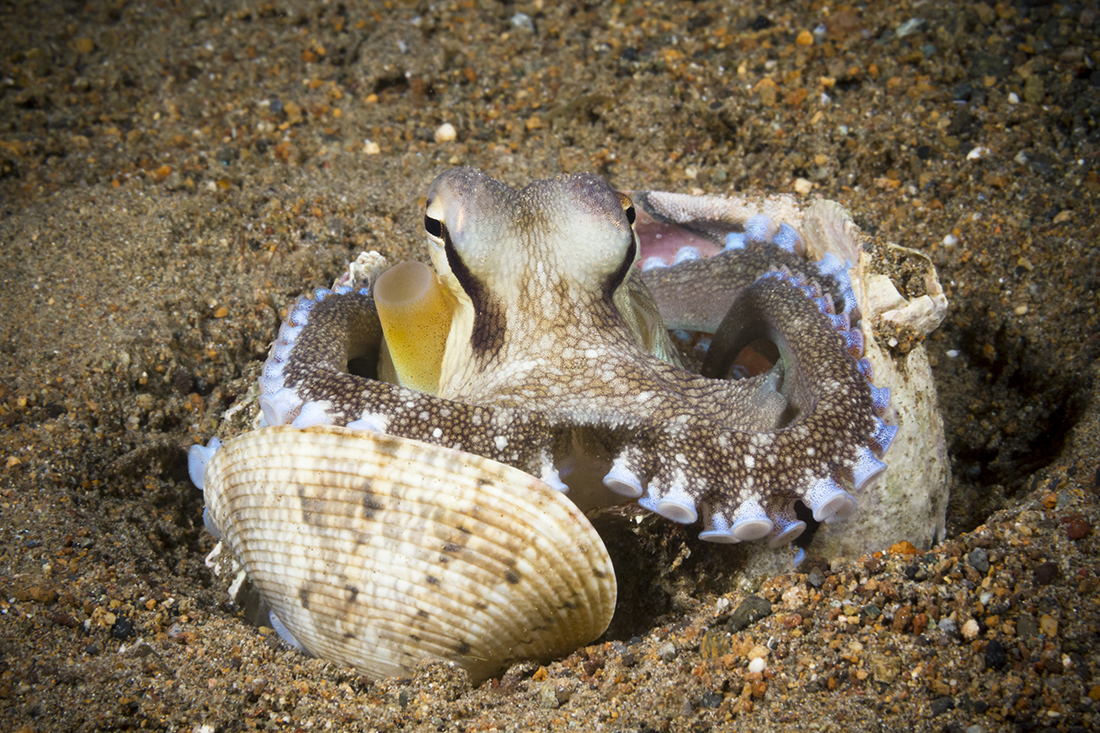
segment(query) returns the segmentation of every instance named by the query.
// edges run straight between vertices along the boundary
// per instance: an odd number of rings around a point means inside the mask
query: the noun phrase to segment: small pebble
[[[1047,636],[1057,636],[1058,630],[1058,621],[1052,617],[1046,614],[1045,614],[1040,617],[1039,628],[1041,633]]]
[[[896,30],[896,34],[898,38],[903,38],[921,30],[925,22],[922,18],[913,18],[904,22]]]
[[[667,642],[659,647],[657,651],[659,658],[666,662],[671,662],[677,657],[676,647],[671,642]]]
[[[723,702],[724,698],[721,694],[711,690],[706,690],[702,695],[698,704],[702,707],[711,708],[717,708]]]
[[[545,709],[556,709],[559,705],[557,693],[552,683],[548,682],[539,686],[538,693],[539,706]]]
[[[962,636],[969,641],[976,639],[980,632],[980,626],[974,619],[969,619],[962,627]]]
[[[1067,535],[1070,540],[1079,540],[1088,536],[1091,532],[1092,527],[1089,521],[1079,514],[1075,514],[1064,518],[1062,521],[1066,528]]]
[[[768,616],[772,613],[772,606],[770,602],[757,596],[749,595],[740,605],[730,617],[726,627],[732,632],[737,632],[741,631],[757,621]]]
[[[748,671],[751,673],[762,673],[766,667],[766,660],[762,657],[758,657],[751,661],[748,667]]]
[[[816,567],[809,572],[807,579],[811,586],[815,588],[821,588],[825,579],[823,573]]]
[[[456,130],[451,123],[443,123],[434,131],[434,138],[437,143],[441,143],[454,141],[457,135]]]
[[[528,14],[520,12],[515,14],[511,17],[511,22],[513,26],[521,30],[534,33],[535,29],[534,23],[532,19]]]
[[[1036,583],[1042,586],[1049,585],[1058,575],[1058,568],[1056,564],[1052,562],[1044,562],[1035,567],[1034,572],[1034,576]]]
[[[942,697],[932,701],[930,708],[931,707],[932,716],[935,717],[955,708],[955,703],[953,699],[949,697]]]
[[[968,562],[975,570],[984,575],[989,571],[990,565],[987,551],[983,548],[978,547],[971,551],[968,555]]]
[[[133,635],[134,631],[133,623],[128,619],[124,617],[119,617],[113,624],[110,632],[112,637],[119,640],[124,640]]]

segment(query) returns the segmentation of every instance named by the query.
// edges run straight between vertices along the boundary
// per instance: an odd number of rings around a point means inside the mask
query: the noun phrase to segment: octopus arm
[[[560,489],[551,459],[551,447],[558,441],[568,440],[564,430],[555,430],[542,415],[520,408],[470,404],[448,400],[379,380],[376,366],[382,352],[382,332],[372,295],[364,289],[357,292],[319,291],[315,298],[302,298],[292,310],[265,366],[260,402],[267,424],[292,424],[301,427],[322,423],[373,430],[480,455],[520,468],[543,479]]]

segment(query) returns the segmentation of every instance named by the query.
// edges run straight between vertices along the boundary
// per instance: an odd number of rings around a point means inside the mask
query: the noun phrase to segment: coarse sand
[[[1097,403],[1100,151],[1100,20],[1095,3],[819,2],[419,2],[14,2],[0,8],[0,731],[129,731],[346,730],[903,731],[1090,730],[1100,729],[1100,608],[1097,557],[1100,421]],[[203,529],[201,494],[188,482],[185,450],[213,435],[224,410],[243,392],[294,298],[331,281],[361,250],[377,249],[392,259],[423,257],[422,206],[429,181],[453,165],[474,165],[514,185],[563,172],[594,170],[625,190],[781,192],[840,200],[865,230],[931,256],[951,304],[947,322],[928,339],[954,473],[947,537],[936,547],[806,563],[751,590],[693,530],[650,521],[612,542],[625,601],[607,638],[545,667],[525,663],[476,688],[446,664],[425,665],[413,679],[370,681],[339,665],[308,658],[240,618],[203,562],[215,542]]]

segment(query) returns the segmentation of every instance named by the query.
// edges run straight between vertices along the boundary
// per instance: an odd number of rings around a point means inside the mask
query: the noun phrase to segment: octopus
[[[581,511],[629,502],[681,525],[697,525],[700,539],[723,544],[765,539],[772,548],[793,542],[812,524],[846,519],[877,475],[898,428],[883,421],[890,390],[875,386],[846,263],[831,254],[812,262],[799,230],[766,214],[719,217],[710,198],[648,192],[626,195],[595,174],[566,175],[514,189],[473,168],[457,168],[439,175],[428,191],[423,223],[432,267],[413,262],[389,267],[377,254],[362,257],[335,286],[302,298],[290,308],[260,377],[262,428],[241,438],[235,458],[218,443],[191,449],[192,477],[207,493],[208,527],[226,537],[249,523],[235,513],[246,507],[280,538],[250,555],[249,537],[229,537],[233,553],[253,580],[270,568],[267,597],[292,636],[313,653],[346,661],[376,675],[399,673],[422,655],[456,661],[481,680],[514,659],[558,655],[601,634],[614,604],[614,571]],[[517,639],[487,662],[457,623],[428,643],[428,621],[443,612],[430,594],[444,585],[433,567],[453,569],[463,552],[472,570],[457,581],[471,597],[520,585],[520,579],[553,574],[541,565],[540,545],[581,547],[562,592],[553,594],[539,620],[517,621]],[[568,526],[474,551],[473,536],[500,531],[485,515],[515,511],[477,492],[522,484],[521,495]],[[385,589],[351,568],[378,570],[376,553],[406,544],[423,570],[411,571],[404,555]],[[526,624],[559,633],[577,607],[598,607],[600,619],[538,651]],[[345,647],[386,618],[367,646],[391,639],[398,660],[374,668]],[[325,569],[304,570],[299,583],[276,581],[307,556],[326,552]],[[426,479],[469,485],[469,497],[453,499]],[[580,575],[598,578],[597,589],[581,591]],[[478,613],[492,614],[491,602],[467,600]],[[398,612],[420,620],[392,622]]]

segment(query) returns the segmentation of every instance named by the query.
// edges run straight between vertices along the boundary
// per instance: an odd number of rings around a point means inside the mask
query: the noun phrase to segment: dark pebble
[[[973,93],[973,86],[968,82],[963,82],[953,87],[952,94],[954,100],[963,101],[969,100]]]
[[[933,717],[935,717],[955,708],[955,703],[953,699],[949,697],[943,697],[932,701],[931,706],[931,710]]]
[[[989,571],[990,565],[987,551],[979,547],[971,551],[968,556],[968,562],[974,569],[983,575]]]
[[[759,620],[768,616],[772,613],[772,606],[770,602],[757,596],[749,595],[738,607],[730,617],[726,627],[732,632],[739,632]]]
[[[597,671],[604,668],[605,663],[602,657],[598,655],[594,655],[584,662],[582,665],[584,672],[587,676],[592,676]]]
[[[724,699],[723,695],[707,689],[702,695],[699,701],[699,706],[709,708],[716,708],[722,703]]]
[[[1003,646],[996,638],[989,641],[985,648],[984,659],[987,668],[994,669],[999,669],[1007,663],[1007,656]]]
[[[813,568],[808,575],[807,579],[811,586],[815,588],[821,588],[824,582],[825,578],[821,570],[817,568]]]
[[[1051,562],[1044,562],[1034,568],[1034,576],[1036,583],[1042,586],[1049,585],[1058,575],[1058,566]]]
[[[1062,521],[1065,525],[1068,538],[1076,541],[1088,536],[1091,532],[1092,527],[1091,523],[1080,514],[1076,514],[1063,518]]]
[[[80,626],[80,622],[71,614],[67,613],[58,613],[50,616],[50,618],[56,624],[70,628],[75,628]]]
[[[124,640],[132,636],[134,632],[133,624],[129,619],[119,617],[111,627],[111,636],[115,639],[120,640]]]
[[[185,369],[176,369],[172,375],[172,387],[182,396],[187,396],[192,392],[193,382],[190,372]]]
[[[769,18],[763,15],[757,15],[755,19],[750,24],[750,28],[754,31],[761,31],[772,27],[774,24]]]
[[[100,648],[95,644],[93,643],[86,646],[84,652],[90,656],[98,656],[100,653]]]

